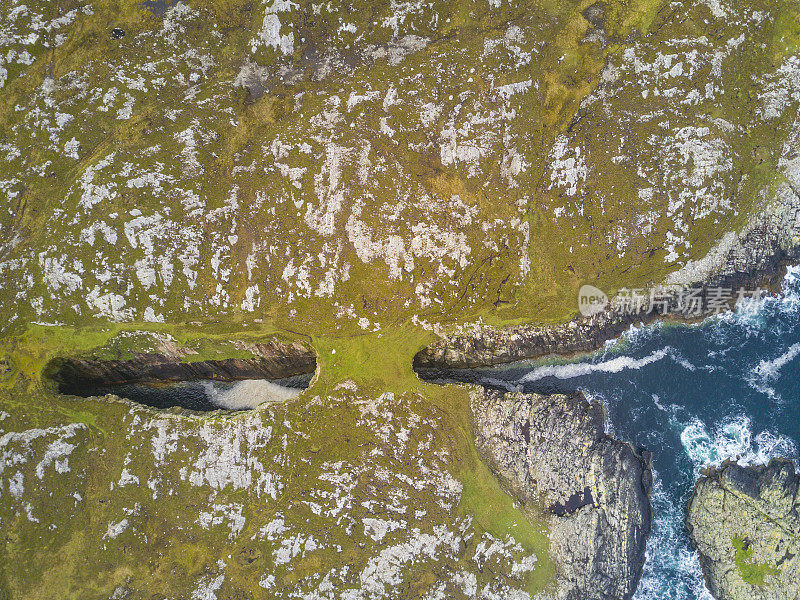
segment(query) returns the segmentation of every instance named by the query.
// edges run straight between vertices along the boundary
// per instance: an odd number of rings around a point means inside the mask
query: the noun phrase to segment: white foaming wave
[[[784,301],[791,304],[794,307],[800,307],[800,265],[796,265],[788,268],[783,284],[784,296]]]
[[[672,354],[671,356],[676,362],[678,364],[689,371],[693,372],[696,371],[696,366],[678,354]]]
[[[773,333],[781,333],[781,325],[770,321],[769,316],[779,313],[786,315],[792,315],[800,312],[800,266],[794,266],[788,268],[782,284],[782,293],[778,295],[769,295],[763,298],[759,305],[757,310],[739,310],[735,312],[723,313],[714,318],[715,322],[720,324],[735,323],[741,327],[749,334],[758,335],[768,323]]]
[[[633,344],[645,342],[657,335],[662,325],[662,321],[656,321],[649,324],[632,324],[617,338],[608,339],[603,346],[606,351],[613,351],[617,348],[624,348],[630,344]]]
[[[652,491],[653,521],[652,531],[647,541],[646,560],[641,579],[632,600],[661,600],[668,598],[675,600],[714,600],[705,585],[697,553],[690,548],[681,534],[683,530],[684,516],[682,507],[676,506],[665,490],[658,473],[653,470],[654,483]]]
[[[778,357],[770,361],[762,360],[754,370],[754,374],[764,379],[776,379],[779,375],[782,368],[796,358],[800,353],[800,343],[795,343],[784,353]]]
[[[745,379],[749,385],[754,389],[759,392],[767,396],[773,400],[779,400],[778,394],[774,388],[764,383],[762,380],[756,379],[752,377],[749,377]]]
[[[210,402],[222,408],[230,410],[238,410],[253,409],[265,402],[273,403],[286,401],[299,395],[301,390],[278,385],[266,380],[245,380],[234,383],[230,388],[220,388],[210,382],[203,383]]]
[[[755,437],[752,433],[751,420],[746,416],[738,416],[726,420],[719,424],[713,434],[709,433],[703,422],[696,418],[684,426],[680,436],[682,445],[687,455],[693,461],[696,471],[705,466],[720,466],[726,459],[736,460],[740,465],[767,464],[771,458],[780,456],[792,458],[796,456],[796,448],[791,439],[766,431],[759,432]]]
[[[800,355],[800,343],[796,343],[785,352],[773,360],[763,360],[754,368],[753,368],[745,379],[751,387],[773,399],[778,399],[778,395],[774,388],[771,387],[768,382],[773,381],[779,378],[783,367],[790,363]]]
[[[796,458],[797,451],[791,439],[763,430],[753,437],[751,420],[746,416],[742,415],[727,419],[720,423],[711,435],[703,422],[695,418],[685,425],[680,436],[684,450],[693,463],[696,477],[702,467],[719,466],[727,459],[735,460],[742,465],[765,464],[777,456]],[[651,547],[657,550],[658,561],[662,562],[671,554],[678,567],[672,570],[689,577],[690,588],[676,595],[662,578],[653,577],[650,581],[643,575],[644,588],[641,595],[638,591],[633,600],[654,600],[666,597],[706,600],[713,600],[705,585],[697,553],[685,545],[681,545],[674,539],[682,526],[684,513],[670,503],[665,512],[654,520],[654,530],[648,543],[648,553]],[[653,505],[655,509],[660,498],[657,494],[658,485],[654,485]],[[663,519],[675,521],[658,524]]]
[[[598,391],[593,391],[582,387],[578,389],[590,403],[598,404],[603,407],[603,411],[605,416],[605,429],[608,434],[612,436],[616,436],[616,430],[613,422],[611,418],[611,412],[609,409],[609,400],[605,395]]]
[[[775,308],[783,312],[796,312],[800,307],[800,266],[793,266],[788,268],[781,287],[782,293],[778,295],[769,296],[765,297],[762,303],[762,308]]]
[[[694,366],[683,359],[671,347],[667,346],[639,359],[626,356],[620,356],[597,363],[584,362],[552,365],[544,365],[536,368],[522,377],[520,381],[526,383],[540,380],[547,377],[554,377],[560,379],[568,379],[588,375],[592,373],[616,373],[626,370],[637,370],[668,357],[672,358],[686,368],[694,370]]]

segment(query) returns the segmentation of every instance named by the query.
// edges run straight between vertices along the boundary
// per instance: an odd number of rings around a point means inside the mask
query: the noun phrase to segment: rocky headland
[[[652,479],[648,455],[606,434],[603,409],[599,404],[589,402],[581,395],[506,394],[490,390],[472,391],[471,402],[478,451],[516,498],[526,507],[542,507],[549,514],[551,554],[558,570],[558,598],[566,600],[593,600],[630,599],[636,589],[644,562],[646,541],[651,525],[650,491]]]
[[[668,277],[661,288],[666,310],[627,312],[618,310],[619,298],[612,298],[605,310],[586,317],[578,316],[566,323],[550,326],[526,325],[501,328],[481,327],[462,333],[446,335],[415,355],[414,364],[416,369],[452,369],[488,366],[538,358],[552,354],[564,356],[597,350],[606,342],[617,338],[632,325],[649,323],[659,318],[681,318],[679,292],[689,287],[703,290],[703,299],[709,288],[728,288],[736,300],[736,290],[773,290],[779,286],[789,264],[796,264],[800,258],[800,183],[800,157],[784,164],[787,181],[781,185],[772,199],[761,197],[761,210],[755,213],[740,231],[727,233],[704,258],[691,262]]]
[[[697,483],[690,502],[687,522],[692,539],[697,548],[706,583],[714,596],[720,600],[795,600],[800,597],[800,477],[791,461],[774,458],[768,465],[744,466],[734,463],[724,464],[720,469],[709,469]]]
[[[599,315],[549,327],[570,317],[577,288],[589,282],[609,292],[658,284],[771,285],[798,255],[800,57],[797,3],[790,0],[535,2],[324,4],[238,0],[222,2],[100,2],[8,0],[0,18],[0,498],[0,598],[116,597],[247,598],[255,591],[273,598],[528,598],[549,591],[548,564],[558,564],[558,592],[563,599],[631,598],[640,574],[650,519],[648,458],[604,433],[602,409],[577,396],[519,396],[473,391],[472,423],[482,455],[531,514],[519,516],[475,454],[467,420],[466,389],[422,387],[408,367],[425,331],[407,325],[462,326],[416,356],[417,367],[469,367],[592,350],[648,316]],[[50,393],[43,380],[112,384],[143,380],[277,378],[315,370],[320,376],[297,402],[234,415],[169,415],[105,398],[79,401]],[[119,331],[184,332],[194,322],[202,336],[301,330],[315,348],[291,344],[199,355],[143,350],[130,356],[84,352]],[[484,317],[499,328],[469,325]]]

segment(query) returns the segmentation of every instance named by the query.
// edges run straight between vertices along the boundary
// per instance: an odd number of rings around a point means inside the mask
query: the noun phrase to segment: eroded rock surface
[[[697,482],[689,507],[688,522],[692,539],[698,550],[706,582],[713,595],[720,600],[796,600],[800,595],[800,477],[791,461],[776,458],[766,466],[741,466],[734,463],[710,470]]]
[[[785,266],[800,261],[800,195],[800,161],[792,145],[787,144],[781,164],[786,181],[780,185],[774,197],[761,199],[763,209],[752,216],[740,231],[727,233],[704,258],[691,262],[668,277],[663,288],[664,296],[673,308],[677,306],[680,290],[687,288],[706,290],[715,287],[730,289],[734,297],[737,289],[751,290],[775,287],[785,274]],[[480,327],[445,336],[415,355],[415,368],[466,368],[494,365],[542,357],[551,354],[566,355],[597,350],[606,342],[616,338],[633,324],[650,322],[659,317],[659,311],[628,313],[618,310],[620,298],[613,298],[606,310],[588,317],[579,316],[563,324],[552,326],[525,325],[502,328]]]
[[[634,319],[606,311],[589,318],[578,318],[561,325],[553,326],[524,325],[502,328],[484,327],[458,334],[445,336],[421,351],[414,358],[414,368],[468,368],[501,364],[535,358],[555,353],[562,355],[590,351],[598,348],[606,341],[617,337],[627,329]]]
[[[559,571],[559,598],[573,600],[628,599],[634,594],[644,562],[645,543],[651,527],[650,491],[652,480],[648,457],[606,434],[602,407],[578,395],[503,394],[494,390],[472,391],[471,400],[478,449],[517,498],[528,505],[544,504],[550,513],[551,553]]]
[[[0,171],[0,332],[31,323],[247,321],[274,319],[327,331],[380,331],[399,319],[476,318],[489,310],[514,323],[563,317],[584,281],[611,288],[657,281],[701,258],[726,234],[740,230],[748,215],[760,212],[759,200],[792,190],[778,176],[794,159],[800,86],[796,1],[713,0],[551,3],[482,1],[465,12],[461,2],[310,5],[288,2],[169,3],[158,16],[135,0],[114,7],[71,1],[55,8],[45,0],[5,0],[0,11],[0,122],[3,128]]]

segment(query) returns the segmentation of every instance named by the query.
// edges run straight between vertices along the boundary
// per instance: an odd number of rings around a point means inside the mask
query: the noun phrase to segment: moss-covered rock
[[[795,472],[794,464],[790,460],[774,459],[768,465],[744,467],[730,463],[705,474],[696,485],[689,507],[688,523],[692,538],[700,554],[701,566],[711,592],[720,600],[749,599],[796,599],[800,593],[800,519],[798,515],[800,508],[800,477]]]
[[[294,597],[411,597],[420,594],[473,597],[478,589],[488,598],[544,589],[553,582],[546,530],[521,513],[504,494],[470,447],[466,392],[457,388],[399,394],[385,393],[345,381],[322,393],[307,392],[295,401],[234,415],[165,414],[109,397],[95,400],[48,400],[26,391],[8,392],[0,405],[0,487],[5,583],[11,598],[151,598],[154,589],[165,597],[195,598]],[[23,413],[17,403],[28,403],[31,409]]]
[[[671,270],[702,257],[724,233],[739,228],[781,177],[780,161],[791,155],[798,99],[797,6],[789,1],[721,2],[479,3],[467,10],[458,2],[356,6],[305,3],[177,2],[160,11],[139,2],[6,2],[0,116],[4,161],[0,175],[0,276],[5,332],[35,321],[73,325],[101,322],[267,322],[315,333],[372,331],[415,316],[431,321],[485,317],[498,321],[562,319],[574,310],[574,293],[587,280],[609,289],[661,281]]]

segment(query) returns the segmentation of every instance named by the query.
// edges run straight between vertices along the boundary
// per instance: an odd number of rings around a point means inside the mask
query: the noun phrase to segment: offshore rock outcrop
[[[581,394],[570,395],[506,394],[491,390],[473,390],[470,395],[477,447],[482,456],[518,500],[527,506],[544,505],[549,515],[551,555],[558,568],[558,598],[565,600],[606,600],[631,598],[639,581],[645,557],[645,544],[651,525],[650,492],[652,481],[648,452],[637,453],[631,446],[606,435],[602,406],[587,401]]]
[[[576,396],[511,395],[489,390],[472,395],[477,444],[485,459],[519,499],[527,503],[545,502],[551,514],[552,555],[561,569],[560,598],[631,598],[641,574],[651,517],[649,499],[651,476],[646,458],[638,456],[631,447],[605,435],[602,408]],[[665,280],[671,308],[677,304],[677,291],[686,288],[775,289],[785,274],[786,266],[800,261],[800,171],[797,160],[783,164],[787,180],[739,232],[730,232],[701,260],[690,262]],[[418,370],[458,369],[495,365],[557,354],[566,355],[594,351],[610,340],[618,337],[631,325],[650,322],[660,317],[657,313],[624,314],[610,308],[589,317],[579,317],[559,326],[522,326],[498,329],[483,326],[478,330],[446,336],[418,353],[413,363]],[[797,585],[789,591],[729,595],[717,591],[718,598],[798,598]],[[781,558],[784,562],[800,552],[794,552]],[[713,533],[714,520],[709,518],[708,529]]]
[[[139,382],[186,381],[204,379],[213,379],[230,381],[245,379],[280,379],[312,373],[316,370],[316,357],[313,351],[299,343],[284,343],[272,340],[266,343],[248,345],[253,358],[231,358],[220,360],[205,360],[182,362],[183,355],[179,352],[151,353],[141,353],[128,360],[106,360],[91,358],[58,358],[50,362],[45,370],[45,376],[54,382],[66,394],[71,386],[115,385]]]
[[[793,600],[800,597],[800,477],[790,460],[774,459],[767,465],[743,467],[735,463],[724,464],[720,469],[709,469],[697,483],[690,503],[687,522],[693,542],[697,548],[706,583],[714,596],[720,600]]]

